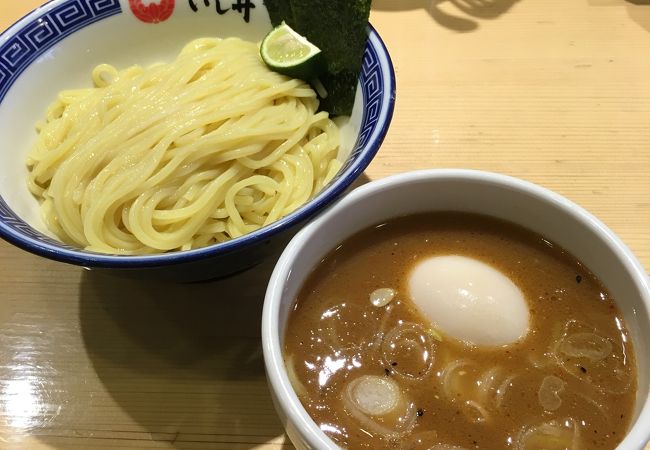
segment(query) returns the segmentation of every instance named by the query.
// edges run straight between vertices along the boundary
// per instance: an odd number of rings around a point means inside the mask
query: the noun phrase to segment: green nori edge
[[[358,72],[344,71],[333,75],[327,72],[323,73],[320,78],[321,82],[327,91],[327,97],[320,100],[320,109],[329,112],[332,116],[345,115],[350,115],[353,107],[358,79]]]
[[[284,21],[296,31],[322,50],[327,71],[319,78],[328,93],[327,98],[321,100],[320,108],[334,115],[350,115],[352,110],[358,78],[361,68],[363,55],[367,39],[367,26],[372,0],[264,0],[274,27]]]
[[[267,9],[272,23],[274,27],[279,26],[283,20],[290,26],[295,29],[294,26],[293,11],[292,13],[291,5],[289,0],[264,0],[264,3]]]

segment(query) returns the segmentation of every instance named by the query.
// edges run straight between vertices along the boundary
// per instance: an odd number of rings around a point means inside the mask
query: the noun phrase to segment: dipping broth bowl
[[[91,86],[91,70],[100,63],[109,63],[121,69],[134,64],[145,66],[162,61],[171,61],[190,40],[201,37],[239,37],[257,43],[273,28],[262,0],[252,0],[248,8],[230,9],[222,14],[200,2],[146,2],[138,0],[54,0],[30,13],[0,35],[0,133],[2,140],[0,151],[0,237],[25,250],[47,258],[88,268],[108,269],[122,275],[181,281],[193,281],[227,276],[255,265],[269,255],[277,252],[304,222],[321,211],[338,197],[359,177],[378,151],[391,121],[395,98],[395,76],[389,54],[380,37],[370,25],[353,113],[350,118],[341,122],[341,148],[339,154],[343,167],[333,181],[313,199],[291,214],[262,229],[230,241],[194,250],[145,256],[118,256],[95,253],[61,243],[47,229],[42,220],[38,202],[27,189],[26,157],[36,138],[35,123],[43,118],[47,107],[61,90]]]
[[[335,449],[339,448],[319,428],[302,406],[290,383],[283,360],[283,343],[289,315],[299,292],[311,272],[325,256],[347,238],[368,227],[402,216],[428,212],[456,211],[481,214],[512,222],[539,234],[559,245],[585,264],[609,289],[624,317],[634,344],[637,360],[638,387],[632,424],[618,450],[642,450],[650,437],[650,282],[641,264],[619,238],[600,221],[581,207],[561,196],[537,185],[507,176],[477,171],[445,169],[410,172],[371,182],[356,189],[303,229],[294,237],[281,256],[272,275],[265,299],[262,323],[263,350],[268,380],[276,409],[292,442],[300,449]]]

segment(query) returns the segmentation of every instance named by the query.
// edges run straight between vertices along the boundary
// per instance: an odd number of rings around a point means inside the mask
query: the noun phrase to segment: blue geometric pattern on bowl
[[[334,181],[347,172],[348,167],[352,165],[363,151],[378,122],[382,108],[382,92],[384,88],[384,79],[380,68],[378,56],[375,49],[371,45],[367,45],[365,49],[362,64],[362,69],[359,80],[364,102],[367,106],[363,112],[359,135],[348,160],[334,179]]]
[[[107,17],[121,13],[121,8],[118,0],[71,0],[53,9],[20,30],[0,48],[0,102],[10,87],[27,66],[52,46],[76,31],[88,25]]]
[[[365,50],[359,82],[366,107],[363,112],[359,136],[346,163],[329,185],[306,206],[262,229],[239,238],[218,245],[222,252],[228,252],[250,243],[270,238],[274,234],[312,216],[342,193],[367,166],[375,155],[384,137],[393,112],[395,87],[393,68],[386,48],[374,29],[369,25],[369,40]],[[36,59],[64,38],[85,27],[110,16],[122,13],[119,0],[68,0],[31,20],[0,46],[0,102],[23,71]],[[0,236],[22,248],[60,261],[97,267],[146,267],[192,260],[208,253],[212,247],[168,254],[140,256],[122,256],[98,254],[64,244],[37,231],[17,216],[0,197]],[[381,50],[388,63],[391,79],[386,85],[376,47]],[[377,126],[382,113],[382,108],[388,108],[379,133],[370,147],[366,147]],[[390,90],[390,100],[386,103],[382,102],[385,91]]]

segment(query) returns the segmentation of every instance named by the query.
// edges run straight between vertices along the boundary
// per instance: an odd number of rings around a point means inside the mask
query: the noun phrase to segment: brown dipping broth
[[[513,224],[474,214],[443,212],[399,218],[365,230],[348,239],[322,260],[305,283],[289,318],[285,340],[285,359],[294,387],[305,409],[328,436],[346,448],[463,449],[548,448],[614,449],[626,433],[633,411],[636,388],[635,361],[631,342],[621,314],[609,292],[589,270],[562,249],[538,235]],[[415,264],[427,257],[452,254],[471,257],[493,266],[511,279],[523,293],[530,310],[530,328],[527,336],[515,344],[499,347],[470,346],[445,336],[443,330],[432,330],[428,321],[418,313],[408,295],[408,277]],[[350,404],[344,401],[346,389],[352,381],[364,375],[386,377],[397,383],[403,396],[412,406],[401,422],[381,417],[350,415]],[[393,288],[398,294],[387,306],[372,306],[369,295],[378,288]],[[421,324],[401,336],[392,331],[405,328],[403,323]],[[586,355],[574,353],[575,348],[587,349]]]

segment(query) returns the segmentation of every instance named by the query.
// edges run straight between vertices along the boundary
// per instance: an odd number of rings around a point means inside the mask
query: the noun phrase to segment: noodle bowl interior
[[[131,255],[193,249],[232,239],[256,230],[286,216],[311,199],[333,178],[342,165],[336,158],[339,146],[339,130],[325,111],[318,111],[319,103],[315,91],[302,80],[288,78],[269,70],[260,58],[257,44],[239,39],[202,38],[189,42],[173,61],[147,67],[135,66],[119,69],[105,63],[92,70],[93,88],[61,91],[37,126],[38,138],[28,157],[28,188],[40,201],[45,224],[62,241],[96,252]]]
[[[515,225],[483,216],[446,212],[400,218],[369,228],[345,241],[316,267],[301,290],[289,318],[284,343],[285,365],[296,394],[322,431],[344,448],[458,449],[613,449],[623,439],[632,416],[636,386],[636,362],[624,320],[607,288],[574,257],[542,237]],[[511,281],[524,297],[525,316],[509,305],[501,309],[497,290],[482,298],[475,282],[463,284],[448,276],[419,291],[417,271],[427,261],[454,255],[489,266]],[[423,308],[423,298],[413,301],[415,293],[453,292],[455,286],[460,295],[458,302],[467,301],[466,312],[454,313],[452,323],[429,314],[443,315],[445,311]],[[457,334],[467,316],[476,313],[466,327],[473,328],[483,311],[488,311],[481,327],[498,330],[515,323],[515,333],[505,334],[509,342],[496,344],[480,334]],[[475,276],[466,271],[459,278]],[[439,287],[448,281],[452,287]]]

